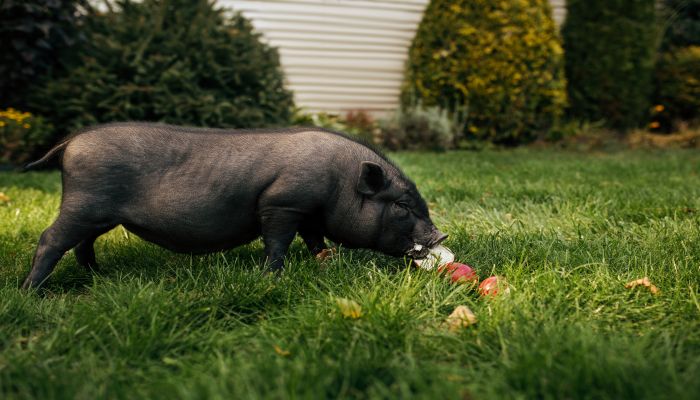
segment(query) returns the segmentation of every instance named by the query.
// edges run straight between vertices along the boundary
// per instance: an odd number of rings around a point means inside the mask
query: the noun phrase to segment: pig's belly
[[[227,218],[223,216],[217,221],[208,220],[202,221],[182,219],[172,220],[144,221],[131,221],[121,223],[125,228],[143,239],[175,252],[186,253],[201,253],[214,252],[233,248],[251,242],[261,235],[261,230],[255,218]]]

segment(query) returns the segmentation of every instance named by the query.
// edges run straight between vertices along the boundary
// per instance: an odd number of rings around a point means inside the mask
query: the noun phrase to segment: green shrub
[[[570,106],[570,114],[573,118],[591,121],[605,120],[607,126],[614,129],[623,130],[639,126],[644,122],[650,103],[656,37],[654,0],[567,0],[567,18],[562,30],[566,59],[566,73]]]
[[[12,108],[8,108],[5,110],[0,111],[0,164],[10,164],[19,165],[31,160],[36,154],[38,150],[44,148],[47,144],[52,134],[52,128],[41,117],[33,116],[31,113],[19,111]]]
[[[672,51],[661,56],[657,64],[655,76],[655,104],[653,118],[651,128],[666,131],[677,129],[681,123],[697,120],[700,116],[700,46],[690,46]]]
[[[442,151],[455,147],[456,142],[464,126],[454,117],[448,111],[437,106],[425,107],[419,104],[398,110],[391,117],[380,122],[381,136],[381,145],[392,150],[417,150],[421,149]]]
[[[68,75],[49,83],[35,98],[35,104],[59,127],[66,130],[101,122],[125,120],[159,121],[176,124],[217,127],[256,127],[287,124],[291,119],[292,94],[283,88],[283,76],[276,50],[262,43],[249,22],[238,13],[228,18],[221,9],[216,9],[206,0],[145,0],[141,2],[121,0],[109,12],[91,15],[87,25],[88,45]]]
[[[88,6],[88,0],[3,0],[0,4],[0,42],[3,46],[0,52],[0,107],[25,107],[28,94],[37,81],[52,73],[54,69],[60,69],[61,54],[83,39],[79,28]]]
[[[410,49],[405,82],[402,95],[402,105],[407,106],[419,101],[428,106],[440,106],[451,111],[467,107],[466,132],[478,138],[508,143],[528,140],[547,130],[559,116],[565,103],[565,82],[563,78],[562,51],[548,0],[527,0],[496,2],[488,0],[432,0],[426,10]]]

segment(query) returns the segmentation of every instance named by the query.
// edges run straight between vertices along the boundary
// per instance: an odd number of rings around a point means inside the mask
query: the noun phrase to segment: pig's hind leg
[[[32,263],[32,269],[22,285],[22,289],[34,288],[39,286],[45,281],[65,252],[69,250],[85,240],[89,240],[108,230],[114,225],[108,225],[91,223],[87,220],[71,214],[62,210],[55,222],[41,234]],[[83,246],[81,255],[86,257],[90,255]],[[94,260],[94,253],[91,249],[92,256]]]
[[[89,237],[81,241],[73,250],[78,264],[92,271],[98,271],[99,267],[96,260],[94,249],[94,244],[97,238],[101,235],[112,229],[112,227],[109,227],[100,232]]]

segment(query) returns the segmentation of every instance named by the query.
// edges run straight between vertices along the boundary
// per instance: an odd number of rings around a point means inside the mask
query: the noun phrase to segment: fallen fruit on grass
[[[509,293],[510,290],[507,283],[503,277],[497,276],[492,276],[485,279],[479,284],[478,291],[482,296],[494,296],[500,293]]]
[[[432,270],[437,267],[439,273],[449,273],[452,283],[468,283],[466,282],[478,283],[478,277],[475,271],[468,265],[460,263],[454,261],[454,254],[446,247],[439,245],[432,248],[426,257],[421,259],[414,259],[413,262],[421,268],[427,270]],[[417,245],[413,250],[420,251],[422,246]]]
[[[477,322],[477,319],[474,313],[466,306],[461,305],[456,307],[452,313],[447,317],[446,322],[447,328],[452,331],[456,331],[462,328],[465,328]]]
[[[468,265],[456,262],[450,262],[439,267],[438,271],[442,273],[447,273],[451,274],[450,278],[453,283],[478,283],[478,276],[474,270]]]
[[[0,203],[9,203],[11,201],[10,197],[6,195],[2,192],[0,192]]]
[[[654,285],[653,285],[648,277],[643,278],[631,281],[626,284],[625,283],[625,288],[632,289],[638,286],[642,286],[647,287],[650,292],[655,295],[659,293],[661,291]]]

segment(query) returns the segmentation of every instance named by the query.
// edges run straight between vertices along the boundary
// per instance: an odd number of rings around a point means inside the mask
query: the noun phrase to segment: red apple
[[[475,271],[469,266],[465,264],[455,262],[451,262],[441,266],[438,271],[442,273],[450,273],[451,275],[450,279],[454,283],[477,283],[479,279]]]
[[[480,284],[478,288],[479,293],[483,296],[494,296],[500,293],[508,293],[509,291],[508,285],[504,278],[499,276],[491,276],[491,277],[484,279]]]

